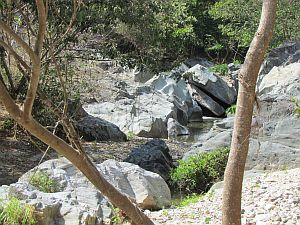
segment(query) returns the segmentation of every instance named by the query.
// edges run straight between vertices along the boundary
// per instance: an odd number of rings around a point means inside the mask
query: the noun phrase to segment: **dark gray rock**
[[[131,163],[138,165],[142,168],[149,171],[159,174],[165,181],[168,181],[170,172],[173,167],[174,167],[172,158],[170,154],[169,153],[169,149],[165,142],[162,140],[158,139],[154,139],[150,141],[149,141],[145,144],[140,146],[137,148],[133,149],[129,156],[123,161]]]
[[[262,66],[260,71],[260,75],[264,74],[268,74],[274,66],[278,67],[280,66],[284,66],[293,63],[298,62],[300,59],[300,41],[289,41],[276,48],[272,49],[267,58],[264,62]]]
[[[208,95],[204,93],[201,89],[196,86],[192,84],[189,85],[189,90],[191,94],[193,99],[200,105],[204,116],[211,116],[213,117],[218,116],[216,117],[224,116],[225,114],[225,109],[219,104],[215,101]]]
[[[205,58],[195,57],[197,58],[192,58],[187,60],[184,62],[188,67],[192,67],[198,64],[200,65],[208,68],[214,66],[214,64],[210,61]]]
[[[155,72],[149,71],[151,70],[145,68],[145,69],[138,70],[134,71],[134,81],[137,82],[144,83],[151,79],[155,74],[153,73]]]
[[[188,131],[187,127],[183,126],[178,122],[172,118],[169,118],[168,121],[167,125],[168,131],[168,138],[174,138],[178,136],[185,135],[189,135],[189,131]]]
[[[94,117],[89,115],[82,118],[76,122],[76,126],[79,132],[80,136],[82,136],[84,140],[89,141],[126,141],[127,139],[126,135],[115,125],[107,121],[100,118]]]
[[[193,100],[193,107],[190,107],[188,110],[188,121],[191,122],[202,122],[203,120],[203,113],[201,108],[195,100]]]

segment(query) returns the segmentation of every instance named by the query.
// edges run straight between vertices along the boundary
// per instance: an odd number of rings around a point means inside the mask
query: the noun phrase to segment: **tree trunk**
[[[236,113],[230,153],[225,173],[224,181],[223,200],[223,206],[222,211],[223,215],[222,222],[223,225],[241,225],[241,199],[243,176],[249,145],[249,139],[251,128],[251,124],[253,111],[253,107],[255,99],[255,90],[257,77],[272,35],[275,23],[277,0],[264,0],[263,3],[262,12],[259,27],[252,41],[239,75],[239,88]]]

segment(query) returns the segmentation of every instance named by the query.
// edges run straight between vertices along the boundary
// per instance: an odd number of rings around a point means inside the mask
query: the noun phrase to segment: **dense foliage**
[[[222,57],[229,61],[237,57],[242,59],[256,30],[260,16],[262,0],[194,0],[190,1],[184,0],[132,0],[124,1],[116,0],[110,1],[106,0],[98,1],[92,0],[86,1],[70,0],[62,1],[54,0],[49,1],[47,43],[44,48],[49,48],[50,44],[54,44],[55,55],[59,55],[63,49],[69,48],[71,44],[78,47],[80,41],[81,46],[92,47],[96,56],[118,58],[132,65],[138,64],[150,67],[154,70],[161,70],[170,68],[177,62],[193,55],[206,55],[217,61],[221,62]],[[276,46],[286,40],[300,37],[299,13],[300,1],[291,0],[279,0],[278,9],[278,20],[272,46]],[[31,29],[36,30],[36,11],[32,0],[14,1],[13,6],[1,1],[0,8],[0,16],[7,19],[9,23],[14,23],[18,31],[22,26],[27,26],[28,22],[32,23]],[[22,8],[27,2],[27,12],[32,15],[27,18],[22,14],[15,13],[12,8]],[[68,29],[71,24],[72,29]]]
[[[200,193],[208,191],[213,183],[222,179],[224,174],[225,169],[228,158],[229,150],[228,148],[219,148],[219,149],[195,155],[190,156],[187,160],[181,160],[178,167],[174,169],[171,173],[171,179],[172,183],[182,191],[186,193]]]
[[[221,0],[214,4],[209,13],[215,19],[219,21],[218,26],[224,37],[224,41],[227,41],[227,45],[231,45],[241,49],[248,48],[256,30],[257,29],[260,17],[262,2],[261,0]],[[300,35],[300,13],[299,15],[300,7],[300,1],[294,0],[279,0],[278,2],[276,26],[271,46],[272,48],[277,46],[286,40],[293,39],[299,39]]]

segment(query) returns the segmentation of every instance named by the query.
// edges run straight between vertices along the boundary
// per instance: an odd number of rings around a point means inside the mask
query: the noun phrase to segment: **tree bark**
[[[223,212],[222,225],[241,225],[241,199],[243,176],[249,145],[249,140],[255,95],[255,90],[257,77],[272,35],[275,23],[277,0],[264,0],[262,10],[260,22],[258,29],[252,41],[239,75],[239,88],[237,104],[237,109],[235,117],[234,127],[230,152],[224,178],[223,203],[222,214]]]

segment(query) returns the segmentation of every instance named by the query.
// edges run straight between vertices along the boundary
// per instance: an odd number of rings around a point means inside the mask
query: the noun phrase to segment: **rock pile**
[[[113,206],[109,202],[86,178],[83,174],[76,169],[70,162],[63,158],[50,160],[43,163],[37,168],[32,169],[21,177],[18,182],[8,186],[4,185],[0,187],[0,197],[4,202],[9,201],[9,197],[14,196],[30,205],[34,206],[38,214],[38,223],[46,225],[61,224],[69,225],[78,224],[94,225],[103,224],[109,224],[113,214]],[[124,162],[117,162],[113,160],[108,160],[96,166],[109,182],[110,182],[123,193],[127,195],[132,199],[143,209],[157,209],[167,207],[170,203],[171,198],[170,191],[165,181],[157,174],[144,170],[136,165]],[[54,180],[57,187],[55,193],[45,193],[30,184],[30,180],[34,174],[38,174],[40,171],[49,175],[50,179]]]

